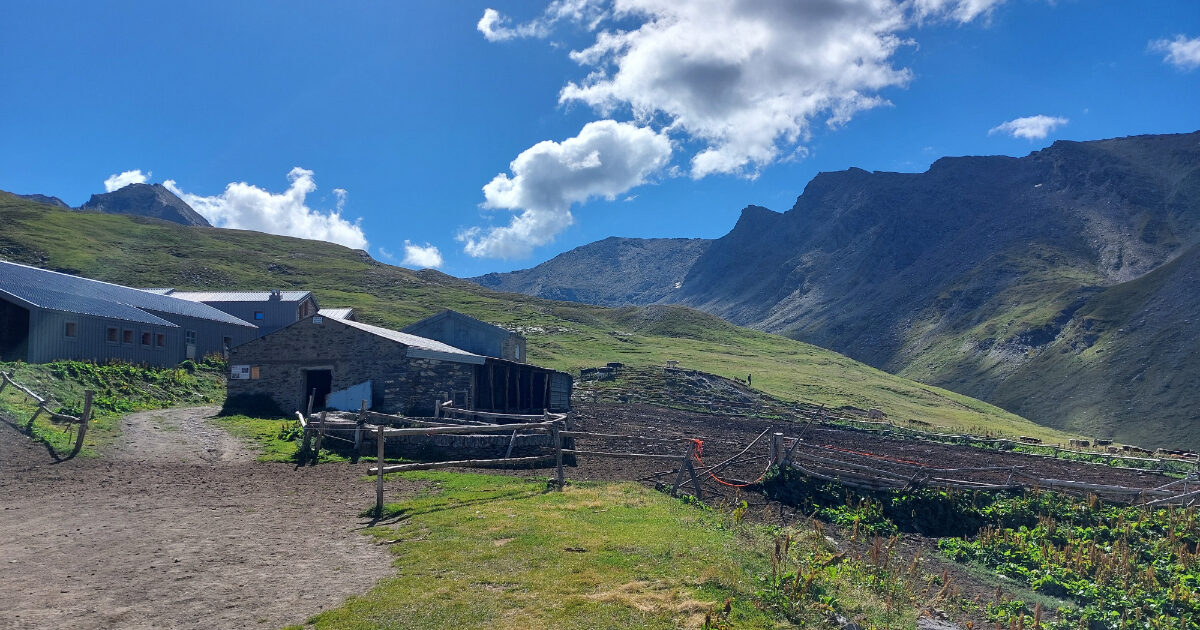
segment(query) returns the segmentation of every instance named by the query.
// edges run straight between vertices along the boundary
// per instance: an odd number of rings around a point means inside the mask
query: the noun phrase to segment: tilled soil
[[[366,465],[330,464],[311,469],[253,462],[254,454],[208,420],[215,408],[166,410],[135,414],[124,419],[124,442],[101,459],[77,458],[55,463],[44,447],[0,421],[0,628],[74,629],[129,628],[271,628],[300,623],[320,610],[339,605],[346,597],[367,591],[376,580],[391,574],[391,553],[354,531],[370,523],[357,515],[374,501],[373,486],[363,480]],[[406,491],[404,482],[389,482],[389,500]]]

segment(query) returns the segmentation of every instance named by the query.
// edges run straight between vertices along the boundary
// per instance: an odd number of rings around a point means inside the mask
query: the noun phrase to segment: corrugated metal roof
[[[204,304],[117,285],[4,261],[0,261],[0,290],[37,307],[61,311],[115,318],[167,326],[175,326],[157,316],[153,312],[173,314],[254,328],[251,324]]]
[[[351,306],[346,308],[321,308],[318,312],[319,315],[336,319],[343,320],[348,318],[354,313],[354,309]]]
[[[184,292],[171,290],[168,294],[172,297],[197,302],[265,302],[270,299],[271,291],[221,292]],[[310,291],[280,291],[280,297],[283,302],[299,302],[312,295]]]
[[[334,320],[345,325],[409,346],[408,355],[412,357],[445,360],[463,363],[480,364],[485,364],[485,357],[464,351],[444,343],[410,334],[349,320]]]

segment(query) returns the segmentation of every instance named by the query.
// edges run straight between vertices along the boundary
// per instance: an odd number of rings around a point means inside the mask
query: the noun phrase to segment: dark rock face
[[[209,221],[196,212],[185,202],[169,190],[159,184],[145,184],[135,183],[109,193],[93,195],[80,209],[86,211],[96,211],[106,213],[127,214],[155,218],[185,225],[210,227]]]
[[[68,204],[59,198],[40,194],[17,194],[16,196],[38,203],[64,208],[71,208]]]
[[[1043,424],[1152,446],[1170,442],[1200,448],[1200,396],[1194,382],[1200,366],[1200,287],[1193,286],[1200,263],[1200,132],[1080,142],[1061,141],[1025,157],[960,157],[939,159],[924,173],[868,172],[860,169],[818,174],[787,213],[750,205],[727,236],[704,244],[675,291],[624,293],[625,303],[597,297],[593,287],[631,287],[647,281],[640,268],[619,266],[607,240],[572,251],[533,269],[505,275],[539,280],[503,285],[504,290],[604,304],[682,303],[740,324],[814,343],[897,374],[981,398]],[[554,262],[592,248],[600,257],[558,278]],[[558,295],[541,289],[556,282]]]
[[[566,252],[531,269],[505,273],[493,273],[470,279],[480,285],[500,291],[521,293],[545,298],[610,306],[643,305],[667,299],[678,290],[689,269],[712,241],[705,239],[642,239],[611,237]]]

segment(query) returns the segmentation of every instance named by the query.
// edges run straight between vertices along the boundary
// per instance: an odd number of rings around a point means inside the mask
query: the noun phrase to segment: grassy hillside
[[[880,407],[893,418],[911,418],[949,427],[1031,435],[1058,442],[1064,436],[977,400],[894,376],[815,346],[735,326],[719,318],[681,307],[607,308],[494,292],[435,271],[414,272],[376,262],[363,252],[327,243],[243,231],[188,227],[148,219],[61,211],[0,192],[0,258],[133,286],[177,287],[183,289],[310,289],[323,306],[353,306],[365,322],[398,328],[448,307],[522,332],[528,337],[531,362],[569,371],[617,360],[635,366],[653,366],[674,358],[686,367],[733,378],[753,374],[755,387],[785,400],[832,406]]]

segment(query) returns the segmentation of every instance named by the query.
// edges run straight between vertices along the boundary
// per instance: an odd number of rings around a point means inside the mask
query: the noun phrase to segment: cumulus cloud
[[[341,216],[346,196],[344,189],[333,189],[338,200],[336,209],[327,211],[315,210],[307,205],[307,196],[317,189],[312,171],[295,166],[288,174],[289,186],[283,193],[274,193],[244,182],[228,184],[222,194],[214,196],[203,196],[185,192],[172,180],[165,181],[163,185],[180,197],[216,227],[252,230],[274,234],[328,241],[357,249],[366,249],[368,242],[361,227],[361,219],[351,222]]]
[[[987,135],[993,135],[999,133],[1008,134],[1015,138],[1023,138],[1031,140],[1042,139],[1058,127],[1069,123],[1068,119],[1043,115],[1032,116],[1019,118],[1005,122],[989,130]]]
[[[543,141],[522,152],[510,165],[511,174],[501,173],[483,187],[485,200],[483,208],[518,211],[507,226],[486,228],[474,227],[463,231],[457,236],[464,244],[464,249],[470,256],[507,258],[527,256],[533,247],[546,243],[574,222],[570,206],[598,196],[612,200],[629,189],[642,184],[669,162],[672,150],[669,138],[663,133],[629,123],[602,120],[586,124],[578,135],[561,142]]]
[[[1164,61],[1184,71],[1193,70],[1200,66],[1200,37],[1189,39],[1182,35],[1177,35],[1174,40],[1162,39],[1150,42],[1150,50],[1165,53]]]
[[[112,192],[131,184],[136,183],[145,183],[153,173],[150,172],[143,173],[139,169],[122,172],[122,173],[110,175],[104,182],[106,192]]]
[[[405,240],[404,245],[405,255],[402,264],[420,268],[437,268],[442,266],[443,260],[441,253],[437,247],[428,243],[423,246],[418,245]]]

